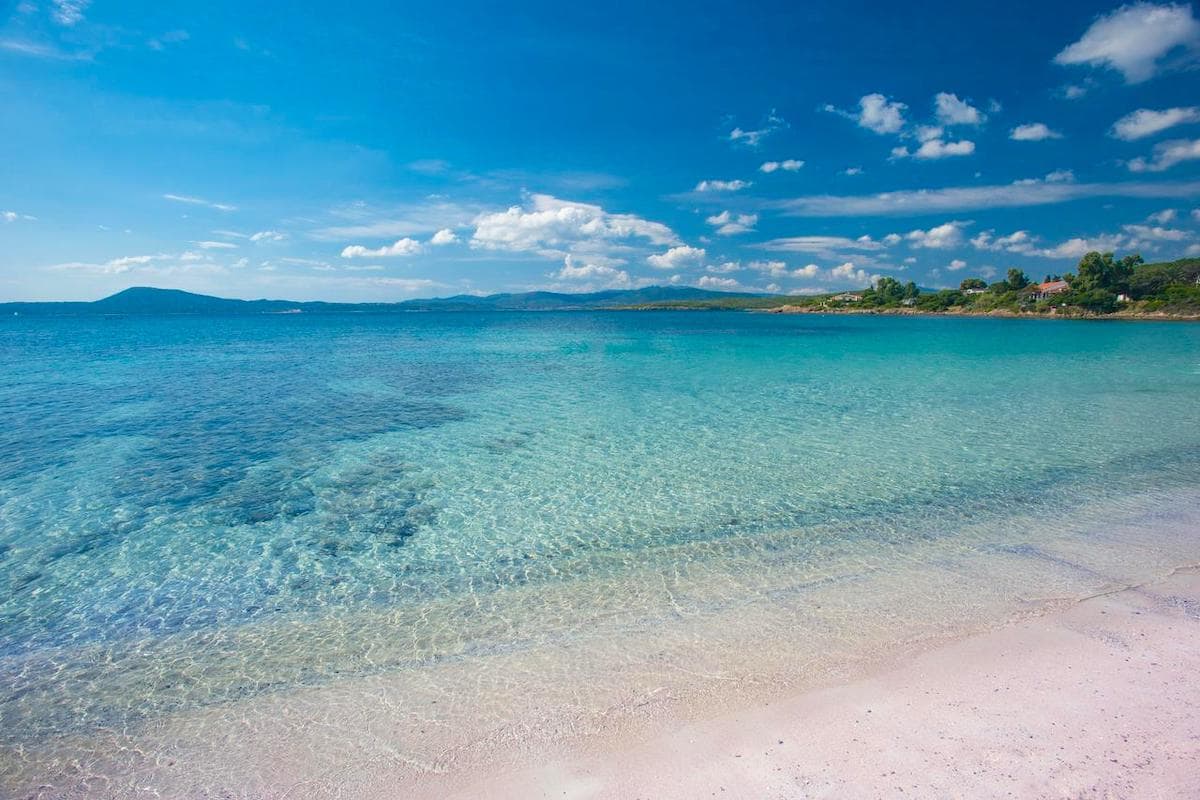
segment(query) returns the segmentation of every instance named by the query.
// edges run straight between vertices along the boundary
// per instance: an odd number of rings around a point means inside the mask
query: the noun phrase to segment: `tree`
[[[889,276],[882,276],[876,280],[875,285],[864,293],[864,301],[871,302],[882,305],[897,303],[906,296],[904,285],[894,278]]]
[[[964,279],[960,284],[960,290],[965,291],[971,289],[984,289],[988,286],[985,281],[979,278],[972,277]]]
[[[1010,268],[1007,272],[1006,283],[1010,290],[1017,291],[1029,285],[1030,281],[1026,274],[1021,270],[1017,268]]]
[[[1100,290],[1111,293],[1128,292],[1130,280],[1133,276],[1135,267],[1144,262],[1139,254],[1133,254],[1119,260],[1115,259],[1113,253],[1089,252],[1079,261],[1076,288],[1082,291]]]
[[[915,299],[920,295],[920,291],[915,282],[910,280],[903,286],[903,299]]]

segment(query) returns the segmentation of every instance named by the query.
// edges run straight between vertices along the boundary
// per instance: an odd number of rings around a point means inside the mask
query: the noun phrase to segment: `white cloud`
[[[203,249],[236,249],[237,245],[232,243],[219,241],[194,241],[193,244]]]
[[[1162,225],[1167,224],[1173,221],[1177,218],[1177,213],[1175,209],[1165,209],[1150,215],[1146,218],[1150,221]]]
[[[1136,224],[1123,225],[1123,230],[1138,240],[1156,242],[1181,242],[1193,238],[1193,234],[1189,231],[1158,226],[1151,226]]]
[[[341,252],[341,258],[370,257],[410,256],[421,252],[422,247],[420,242],[412,238],[404,237],[391,244],[374,249],[370,249],[361,245],[351,245],[344,248]]]
[[[1161,59],[1179,46],[1193,47],[1200,39],[1200,24],[1193,18],[1190,4],[1166,5],[1139,2],[1124,6],[1097,19],[1078,41],[1068,46],[1055,56],[1054,62],[1063,65],[1079,65],[1104,66],[1120,71],[1128,84],[1147,80],[1156,74]]]
[[[727,210],[720,213],[706,218],[706,223],[717,228],[715,233],[725,236],[734,235],[752,231],[758,220],[758,214],[734,214]]]
[[[1046,183],[1054,183],[1073,182],[1075,178],[1073,171],[1069,169],[1058,169],[1047,174],[1044,179]]]
[[[1086,95],[1088,90],[1087,87],[1074,84],[1070,84],[1062,87],[1061,94],[1065,99],[1072,100],[1079,99]]]
[[[736,179],[734,180],[702,180],[696,185],[695,191],[700,192],[723,191],[738,191],[750,187],[752,182]]]
[[[53,0],[53,8],[52,15],[55,21],[64,26],[72,27],[84,19],[84,13],[92,0]]]
[[[1029,254],[1035,249],[1036,238],[1026,230],[1019,230],[1005,236],[995,237],[994,230],[988,230],[980,233],[971,239],[971,243],[974,248],[980,250]]]
[[[599,282],[604,288],[618,288],[631,286],[632,282],[628,272],[608,265],[590,263],[576,264],[569,253],[564,259],[563,267],[553,274],[549,277],[562,280]]]
[[[1200,193],[1200,181],[1166,182],[1079,183],[1064,181],[1031,180],[1008,184],[895,191],[861,195],[812,195],[777,201],[772,206],[791,216],[816,217],[867,216],[947,212],[993,208],[1025,207],[1060,203],[1078,199],[1095,197],[1192,198]]]
[[[797,268],[791,272],[791,276],[799,278],[814,278],[818,276],[820,272],[820,268],[815,264],[811,263],[801,267]]]
[[[944,125],[980,125],[985,119],[984,115],[976,108],[952,93],[940,92],[935,96],[936,115],[940,123]]]
[[[162,195],[163,198],[174,202],[202,206],[225,212],[234,211],[237,207],[231,204],[214,202],[198,197],[168,193]]]
[[[1200,107],[1175,107],[1162,110],[1140,109],[1130,113],[1115,122],[1110,132],[1113,137],[1126,141],[1132,141],[1153,135],[1174,126],[1182,124],[1200,122]]]
[[[904,238],[915,248],[945,249],[957,246],[962,243],[962,229],[970,223],[963,221],[950,221],[926,230],[916,229],[907,233]]]
[[[696,248],[686,245],[672,247],[662,254],[653,254],[647,257],[647,263],[658,269],[678,269],[702,263],[706,256],[706,251],[702,248]]]
[[[791,172],[797,171],[805,165],[805,161],[794,159],[788,159],[781,161],[768,161],[763,163],[759,168],[760,171],[768,174],[780,170]]]
[[[530,196],[528,207],[514,206],[505,211],[480,214],[474,221],[475,229],[470,241],[471,247],[518,252],[535,252],[545,257],[560,259],[570,252],[597,264],[607,262],[607,254],[629,248],[634,243],[663,246],[679,244],[679,239],[668,226],[629,214],[613,214],[596,205],[562,200],[549,195],[535,194]]]
[[[470,224],[472,220],[488,209],[480,205],[466,205],[439,199],[434,199],[405,205],[377,208],[361,201],[335,207],[330,213],[345,224],[321,228],[310,233],[311,238],[323,241],[339,241],[362,238],[422,237],[442,228],[459,228]]]
[[[905,125],[904,112],[907,108],[906,104],[888,100],[883,94],[873,93],[860,97],[858,112],[843,111],[832,105],[823,106],[825,111],[838,114],[856,121],[859,126],[880,134],[898,133]]]
[[[1200,208],[1191,210],[1191,216],[1196,222],[1200,222]]]
[[[859,104],[860,110],[858,121],[860,126],[881,134],[898,132],[904,126],[904,118],[903,113],[907,107],[905,104],[888,100],[883,94],[873,93],[860,98]]]
[[[453,230],[447,228],[443,228],[434,233],[430,240],[430,244],[437,246],[453,244],[459,241],[458,237]]]
[[[747,263],[743,268],[768,275],[773,278],[783,278],[787,277],[798,278],[814,278],[820,275],[821,269],[815,264],[810,264],[792,270],[786,262],[778,260],[755,260]]]
[[[924,140],[918,149],[910,154],[906,147],[895,148],[892,152],[893,158],[902,158],[910,155],[915,158],[925,160],[932,160],[955,156],[964,156],[972,154],[975,149],[974,142],[967,140],[962,140],[955,142],[946,142],[937,137]],[[937,128],[939,136],[941,131]]]
[[[1155,146],[1153,152],[1153,159],[1149,161],[1142,157],[1136,158],[1128,162],[1128,169],[1133,172],[1157,172],[1164,171],[1184,161],[1200,159],[1200,139],[1194,140],[1172,140],[1160,143]]]
[[[877,241],[865,236],[854,239],[846,237],[813,235],[776,238],[763,243],[761,247],[766,250],[782,252],[798,252],[822,255],[832,255],[845,250],[868,251],[876,251],[884,249],[885,243]]]
[[[756,130],[745,130],[739,127],[735,127],[728,136],[729,141],[735,144],[741,144],[749,147],[756,148],[761,144],[762,140],[782,127],[786,126],[786,122],[773,111],[768,115],[767,124],[763,128]]]
[[[863,169],[860,167],[850,167],[844,170],[840,173],[847,176],[855,176],[859,175],[863,173]]]
[[[698,284],[701,288],[716,289],[720,290],[725,289],[733,289],[738,288],[742,285],[736,279],[730,278],[724,278],[708,275],[700,277]]]
[[[11,210],[0,212],[0,218],[6,223],[11,223],[19,221],[36,221],[36,217],[19,213]]]
[[[842,281],[853,282],[859,284],[869,284],[873,282],[872,277],[866,271],[856,267],[852,262],[846,262],[835,267],[830,270],[830,278],[836,281]]]
[[[950,271],[958,271],[967,267],[967,262],[961,259],[953,259],[946,268]]]
[[[1009,138],[1016,141],[1040,141],[1048,139],[1057,139],[1062,138],[1062,134],[1051,129],[1043,123],[1038,122],[1019,125],[1011,130]]]
[[[738,262],[725,262],[718,265],[709,265],[705,268],[707,272],[715,274],[726,274],[739,271],[743,268]]]
[[[1088,238],[1072,238],[1052,248],[1034,251],[1031,254],[1047,258],[1060,259],[1078,259],[1090,252],[1114,252],[1125,244],[1125,238],[1119,235]]]
[[[265,241],[270,242],[276,242],[285,240],[287,238],[286,234],[272,230],[266,230],[254,233],[249,236],[249,240],[256,243]]]

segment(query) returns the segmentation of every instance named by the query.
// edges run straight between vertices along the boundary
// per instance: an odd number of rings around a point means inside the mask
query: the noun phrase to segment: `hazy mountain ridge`
[[[506,293],[483,296],[459,295],[442,298],[417,299],[388,303],[349,303],[260,299],[246,300],[215,297],[178,290],[147,287],[132,287],[100,300],[88,302],[18,302],[0,303],[0,315],[23,314],[54,315],[103,315],[238,314],[302,312],[308,313],[447,311],[583,310],[657,303],[757,296],[752,294],[720,292],[690,287],[669,287],[653,286],[640,289],[603,291],[577,294],[546,292]]]

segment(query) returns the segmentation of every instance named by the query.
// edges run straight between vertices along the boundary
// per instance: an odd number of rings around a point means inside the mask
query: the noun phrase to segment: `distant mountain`
[[[421,299],[390,303],[353,303],[299,302],[280,300],[243,300],[222,298],[169,289],[133,287],[94,302],[26,302],[0,303],[0,316],[19,314],[44,315],[209,315],[304,312],[309,313],[448,311],[533,311],[598,309],[678,302],[688,302],[757,297],[762,295],[720,292],[688,287],[667,287],[654,286],[631,290],[611,290],[579,294],[544,292],[509,293],[484,296],[462,295],[443,298]]]

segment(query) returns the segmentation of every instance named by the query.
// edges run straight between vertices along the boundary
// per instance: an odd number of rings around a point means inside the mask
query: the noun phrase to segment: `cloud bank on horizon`
[[[1200,256],[1200,17],[1191,3],[1018,3],[1003,16],[944,4],[766,3],[753,10],[718,4],[655,7],[617,3],[600,10],[528,3],[515,11],[476,1],[448,18],[442,5],[356,1],[283,15],[222,0],[197,8],[87,0],[20,0],[0,22],[0,136],[8,145],[0,186],[0,299],[93,299],[131,285],[169,286],[227,296],[354,300],[537,289],[575,291],[673,284],[730,290],[811,293],[864,285],[882,274],[935,287],[1020,267],[1034,276],[1067,271],[1089,249],[1139,252],[1148,259]]]

